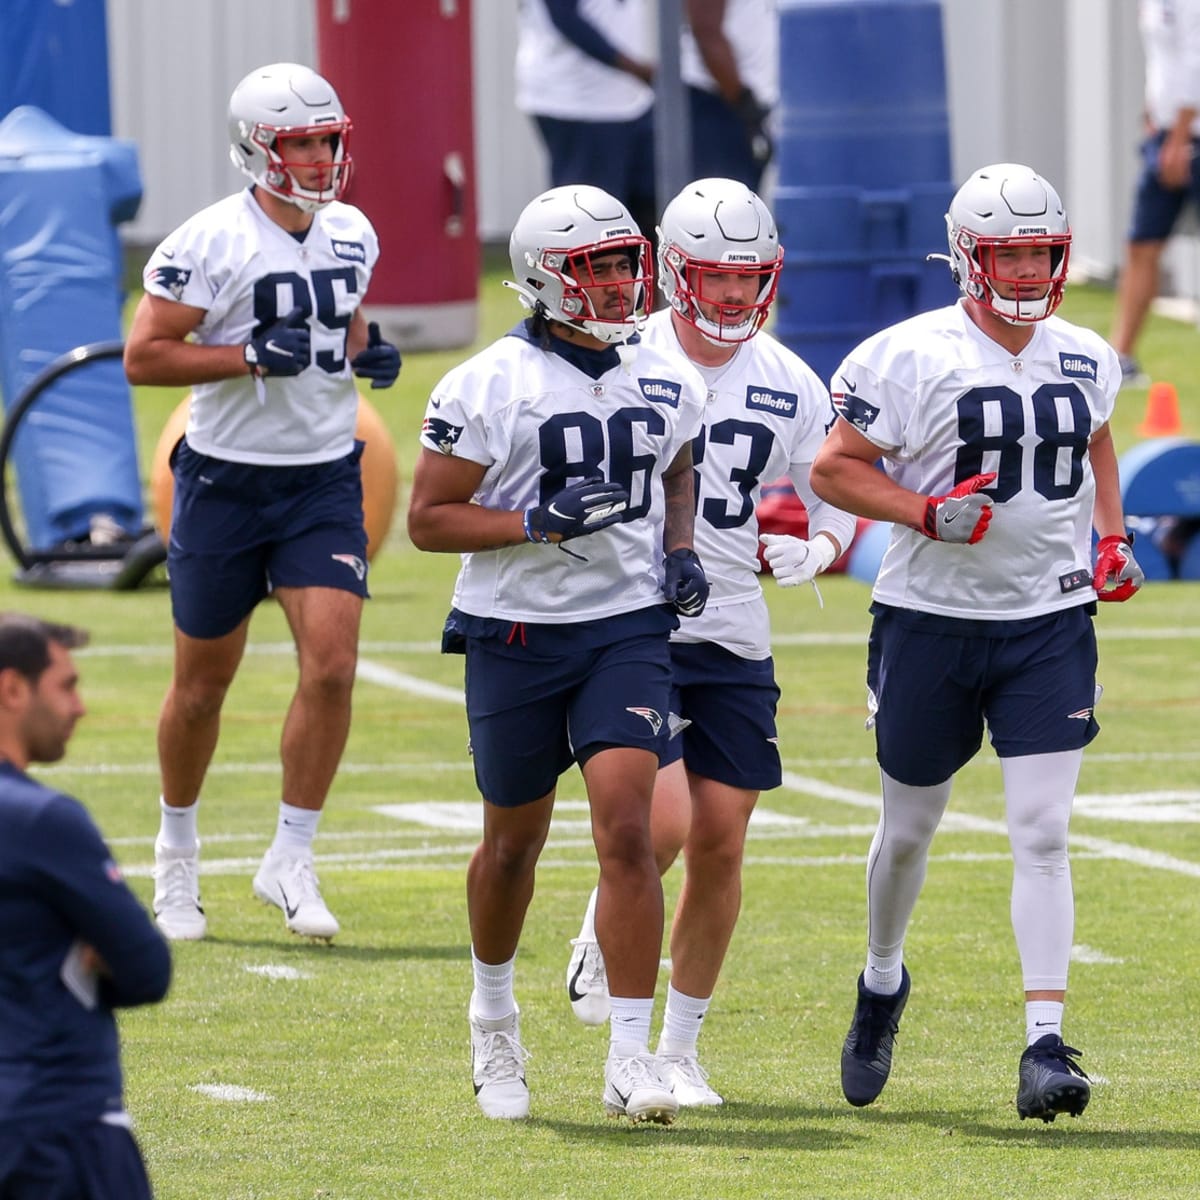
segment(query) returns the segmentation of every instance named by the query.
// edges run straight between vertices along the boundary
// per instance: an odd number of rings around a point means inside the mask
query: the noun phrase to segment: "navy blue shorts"
[[[140,1151],[128,1127],[93,1121],[86,1124],[48,1131],[40,1130],[13,1136],[0,1127],[0,1196],[5,1200],[152,1200],[152,1192]]]
[[[232,632],[270,591],[278,587],[330,587],[367,597],[367,539],[363,519],[361,469],[362,442],[346,458],[326,463],[294,467],[268,467],[230,462],[195,453],[184,440],[177,446],[172,461],[176,486],[167,560],[175,625],[192,638],[216,638]]]
[[[657,754],[659,733],[666,723],[670,688],[669,619],[653,609],[575,626],[505,624],[509,637],[466,637],[466,704],[476,781],[482,797],[500,807],[516,807],[536,800],[554,790],[559,776],[574,762],[582,763],[599,750],[614,747],[640,747]],[[600,641],[607,626],[611,637]]]
[[[1141,145],[1142,166],[1135,194],[1134,208],[1129,235],[1129,241],[1164,241],[1170,236],[1185,205],[1190,201],[1200,209],[1200,140],[1193,139],[1192,173],[1189,187],[1177,190],[1165,188],[1159,180],[1157,170],[1158,154],[1165,138],[1165,132],[1159,132],[1145,139]]]
[[[664,737],[659,753],[662,766],[682,758],[687,768],[696,774],[736,788],[760,791],[780,786],[782,774],[775,717],[780,691],[775,681],[773,659],[747,660],[714,643],[671,643],[672,688],[670,712],[691,722],[677,737]]]
[[[1001,759],[1084,748],[1100,731],[1094,715],[1097,651],[1093,622],[1094,604],[1081,605],[1044,617],[1004,622],[944,618],[874,604],[868,655],[868,687],[878,703],[875,724],[878,763],[889,776],[910,786],[931,786],[947,780],[980,750],[985,721],[994,748]]]
[[[632,121],[586,121],[537,116],[536,121],[550,159],[550,178],[552,187],[583,183],[601,188],[624,202],[636,219],[639,211],[655,212],[655,173],[653,116],[651,110]],[[651,236],[653,226],[641,230],[646,237]]]

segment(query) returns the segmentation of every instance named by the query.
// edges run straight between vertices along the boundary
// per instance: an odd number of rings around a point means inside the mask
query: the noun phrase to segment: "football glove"
[[[297,306],[286,315],[251,338],[244,348],[244,358],[254,375],[293,376],[302,372],[311,362],[311,337],[304,308]]]
[[[791,587],[810,582],[819,574],[828,569],[835,559],[835,550],[828,537],[820,536],[810,540],[804,540],[790,535],[776,534],[761,534],[760,539],[764,546],[763,556],[778,584],[784,587]]]
[[[710,586],[700,561],[693,549],[680,548],[671,552],[665,558],[665,580],[663,589],[665,597],[679,615],[687,617],[699,616],[704,610],[710,590]]]
[[[1132,544],[1128,537],[1120,535],[1109,535],[1100,539],[1097,546],[1093,584],[1099,601],[1118,602],[1125,601],[1138,591],[1145,581],[1144,573],[1132,555]]]
[[[919,531],[934,540],[956,543],[976,544],[984,537],[992,517],[992,499],[979,493],[996,479],[996,473],[990,472],[969,477],[945,495],[927,497],[923,523]]]
[[[616,483],[594,478],[563,488],[543,504],[527,510],[524,515],[525,538],[531,542],[564,541],[596,532],[622,520],[629,501],[628,491]]]
[[[743,87],[734,106],[735,111],[742,124],[755,163],[763,167],[770,162],[774,155],[774,143],[767,130],[766,123],[770,110],[759,102],[754,93],[749,87]]]
[[[351,366],[355,375],[371,379],[371,389],[387,388],[394,384],[401,369],[402,361],[400,353],[396,346],[382,340],[378,323],[372,322],[368,326],[368,344],[352,360]]]

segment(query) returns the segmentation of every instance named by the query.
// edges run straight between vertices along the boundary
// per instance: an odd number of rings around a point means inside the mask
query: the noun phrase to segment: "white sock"
[[[1027,1045],[1031,1045],[1042,1037],[1049,1034],[1062,1035],[1062,1021],[1064,1009],[1064,1003],[1044,1000],[1027,1000],[1025,1004]]]
[[[160,795],[160,828],[157,842],[166,848],[182,851],[195,851],[198,842],[197,821],[198,800],[186,807],[173,807],[166,804],[164,799]]]
[[[629,1057],[647,1053],[654,1001],[653,997],[643,998],[624,998],[612,996],[610,1019],[610,1052],[620,1057]]]
[[[311,855],[312,846],[322,811],[299,808],[281,801],[272,849],[293,857],[299,855]]]
[[[497,1020],[511,1016],[516,1010],[514,990],[515,956],[502,964],[487,964],[477,958],[473,948],[471,953],[474,983],[474,989],[470,1004],[472,1015],[483,1020]]]
[[[598,895],[598,886],[591,893],[579,935],[579,941],[597,941],[595,929],[595,914]]]
[[[873,993],[884,996],[895,995],[900,989],[902,981],[902,953],[885,956],[868,951],[866,965],[863,973],[865,987]]]
[[[711,997],[701,999],[685,995],[669,984],[661,1038],[658,1049],[659,1053],[679,1055],[694,1055],[700,1030],[711,1002]]]

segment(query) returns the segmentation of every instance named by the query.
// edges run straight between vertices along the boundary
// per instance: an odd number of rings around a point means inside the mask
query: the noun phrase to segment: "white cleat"
[[[626,1057],[610,1053],[606,1064],[603,1100],[607,1113],[611,1116],[628,1116],[633,1123],[651,1122],[667,1125],[672,1124],[678,1112],[680,1105],[663,1073],[659,1060],[647,1052]]]
[[[521,1119],[529,1116],[530,1096],[523,1067],[529,1055],[520,1042],[519,1006],[511,1015],[497,1020],[478,1019],[469,1009],[473,1083],[477,1103],[485,1116],[495,1119]]]
[[[164,936],[170,940],[200,940],[206,936],[207,922],[199,897],[199,841],[194,849],[181,851],[166,847],[156,840],[155,846],[154,887],[153,909],[158,927]]]
[[[723,1097],[708,1084],[708,1073],[699,1063],[695,1054],[674,1055],[663,1052],[660,1045],[658,1056],[663,1076],[671,1086],[673,1092],[681,1107],[715,1107],[723,1104]]]
[[[597,888],[592,891],[579,935],[571,941],[573,949],[566,970],[566,983],[568,995],[575,1016],[584,1024],[598,1026],[608,1022],[611,1006],[604,957],[596,937],[594,923],[598,892]]]
[[[307,855],[290,856],[270,848],[266,853],[253,881],[254,894],[260,899],[281,909],[285,916],[286,928],[300,936],[330,940],[340,931],[339,923],[327,907],[321,895],[311,856]]]

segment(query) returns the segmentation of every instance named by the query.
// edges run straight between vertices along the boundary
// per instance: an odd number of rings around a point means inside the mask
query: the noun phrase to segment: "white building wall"
[[[954,172],[958,178],[988,161],[1027,161],[1052,180],[1063,194],[1076,232],[1075,264],[1093,274],[1112,276],[1119,263],[1135,177],[1142,69],[1134,0],[942,0]],[[127,241],[153,243],[192,212],[238,187],[240,177],[228,163],[224,114],[228,93],[245,72],[268,60],[316,61],[314,0],[108,0],[114,131],[138,142],[145,188],[142,211],[123,231]],[[512,103],[517,0],[474,0],[473,7],[473,59],[479,227],[484,240],[504,240],[523,203],[546,185],[546,162],[536,131]],[[1186,285],[1194,255],[1186,238],[1167,259],[1167,270]],[[421,103],[436,103],[436,97],[424,97],[399,119],[419,121]]]

